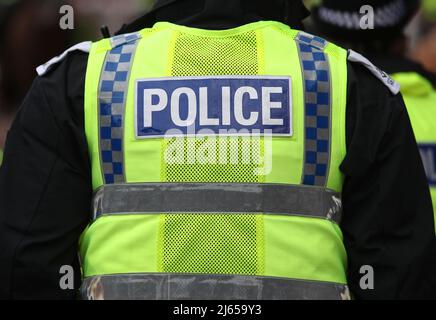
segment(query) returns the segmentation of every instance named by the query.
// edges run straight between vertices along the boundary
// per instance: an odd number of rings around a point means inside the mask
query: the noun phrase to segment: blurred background
[[[66,50],[70,46],[82,41],[101,39],[100,26],[107,25],[112,34],[120,29],[123,23],[127,23],[140,16],[150,9],[155,0],[0,0],[0,151],[4,146],[6,135],[14,116],[31,84],[36,75],[35,68]],[[64,5],[71,5],[74,10],[74,30],[61,30],[59,23],[62,16],[59,9]]]
[[[112,33],[116,32],[122,25],[140,16],[150,9],[155,0],[4,0],[0,0],[0,150],[3,148],[7,131],[16,112],[36,75],[35,68],[76,43],[87,40],[97,40],[101,38],[100,31],[101,24],[107,25]],[[424,0],[423,8],[408,28],[408,33],[413,39],[409,55],[423,64],[431,71],[436,72],[436,0]],[[59,12],[62,5],[71,5],[74,10],[74,30],[62,30],[59,26],[59,21],[62,16]],[[322,0],[306,0],[306,4],[309,8]],[[310,26],[310,18],[306,23]]]

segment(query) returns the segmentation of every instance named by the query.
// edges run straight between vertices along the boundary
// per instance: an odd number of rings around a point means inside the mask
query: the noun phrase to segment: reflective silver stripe
[[[121,183],[125,182],[124,151],[124,118],[130,73],[133,63],[134,57],[139,40],[142,36],[138,33],[117,36],[111,39],[112,48],[106,55],[101,73],[98,96],[99,116],[99,143],[102,177],[105,184]]]
[[[268,277],[246,276],[207,275],[187,274],[132,274],[128,275],[112,275],[91,277],[84,280],[81,290],[81,298],[87,300],[351,300],[347,285],[326,282],[322,282]]]
[[[342,206],[340,194],[324,188],[296,185],[274,184],[213,184],[193,183],[187,184],[157,183],[149,184],[123,184],[105,185],[96,192],[93,202],[93,208],[94,220],[104,215],[174,213],[181,214],[186,213],[191,214],[200,213],[219,214],[253,213],[266,214],[303,216],[327,219],[339,223],[341,218]]]
[[[321,38],[304,32],[299,32],[296,39],[301,64],[303,79],[305,106],[305,133],[304,156],[304,163],[302,179],[302,184],[309,185],[313,185],[323,187],[327,185],[331,153],[332,122],[331,117],[332,86],[331,81],[330,66],[328,55],[324,52],[328,42]]]

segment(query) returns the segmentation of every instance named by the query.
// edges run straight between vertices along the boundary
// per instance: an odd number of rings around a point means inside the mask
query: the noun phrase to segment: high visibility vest
[[[415,135],[418,144],[428,180],[433,203],[433,207],[436,221],[436,127],[433,120],[436,116],[436,93],[431,82],[419,74],[414,72],[395,73],[392,77],[401,84],[401,90],[409,115]]]
[[[423,3],[423,10],[425,17],[431,20],[432,20],[436,19],[436,5],[435,1],[431,0],[424,0]]]
[[[292,29],[278,22],[263,21],[224,31],[203,30],[162,22],[149,29],[100,41],[92,45],[87,68],[85,96],[85,126],[91,160],[94,195],[93,220],[82,236],[80,244],[83,275],[82,298],[89,299],[349,299],[346,276],[347,258],[339,225],[342,211],[341,198],[343,179],[339,167],[346,154],[345,131],[347,84],[347,52],[323,39]]]

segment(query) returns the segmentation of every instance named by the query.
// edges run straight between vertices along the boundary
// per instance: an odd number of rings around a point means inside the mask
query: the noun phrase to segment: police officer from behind
[[[403,31],[421,5],[419,1],[398,1],[384,2],[378,1],[373,7],[375,16],[373,29],[361,29],[359,25],[345,22],[348,21],[361,21],[363,17],[360,12],[360,8],[368,3],[363,0],[355,0],[346,2],[335,0],[325,0],[322,5],[315,9],[313,17],[317,27],[327,37],[347,48],[351,47],[363,53],[373,62],[391,75],[401,86],[401,92],[405,101],[419,147],[430,187],[435,215],[436,218],[436,127],[433,120],[436,115],[436,75],[426,70],[420,65],[407,58],[409,40]]]
[[[79,287],[83,299],[348,299],[351,294],[358,299],[429,298],[432,270],[426,259],[433,248],[434,232],[430,195],[407,113],[396,83],[379,75],[364,59],[318,37],[299,30],[307,12],[300,1],[159,1],[151,13],[122,29],[118,36],[93,43],[84,43],[37,69],[39,73],[9,134],[0,181],[0,293],[4,298],[74,298]],[[68,265],[75,269],[75,290],[61,290],[59,268]]]

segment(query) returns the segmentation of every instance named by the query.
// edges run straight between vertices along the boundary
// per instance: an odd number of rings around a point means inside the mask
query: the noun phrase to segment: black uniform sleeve
[[[83,53],[73,53],[46,76],[36,78],[18,114],[8,135],[3,164],[0,175],[0,298],[11,299],[70,299],[75,297],[76,290],[62,290],[59,284],[61,276],[60,271],[61,266],[68,265],[73,267],[75,272],[75,288],[78,289],[80,282],[80,269],[78,261],[78,240],[90,218],[90,204],[92,192],[88,154],[84,130],[83,102],[87,55]]]
[[[434,222],[431,201],[424,171],[407,112],[401,95],[393,96],[381,82],[377,80],[363,67],[357,64],[349,64],[349,74],[347,116],[347,138],[348,152],[341,168],[346,177],[343,191],[344,215],[342,226],[349,263],[349,282],[351,290],[355,297],[361,299],[406,299],[435,297],[434,262],[436,251],[434,247],[435,237]],[[359,282],[364,274],[360,274],[361,267],[366,265],[372,266],[374,270],[374,290],[363,290]]]

